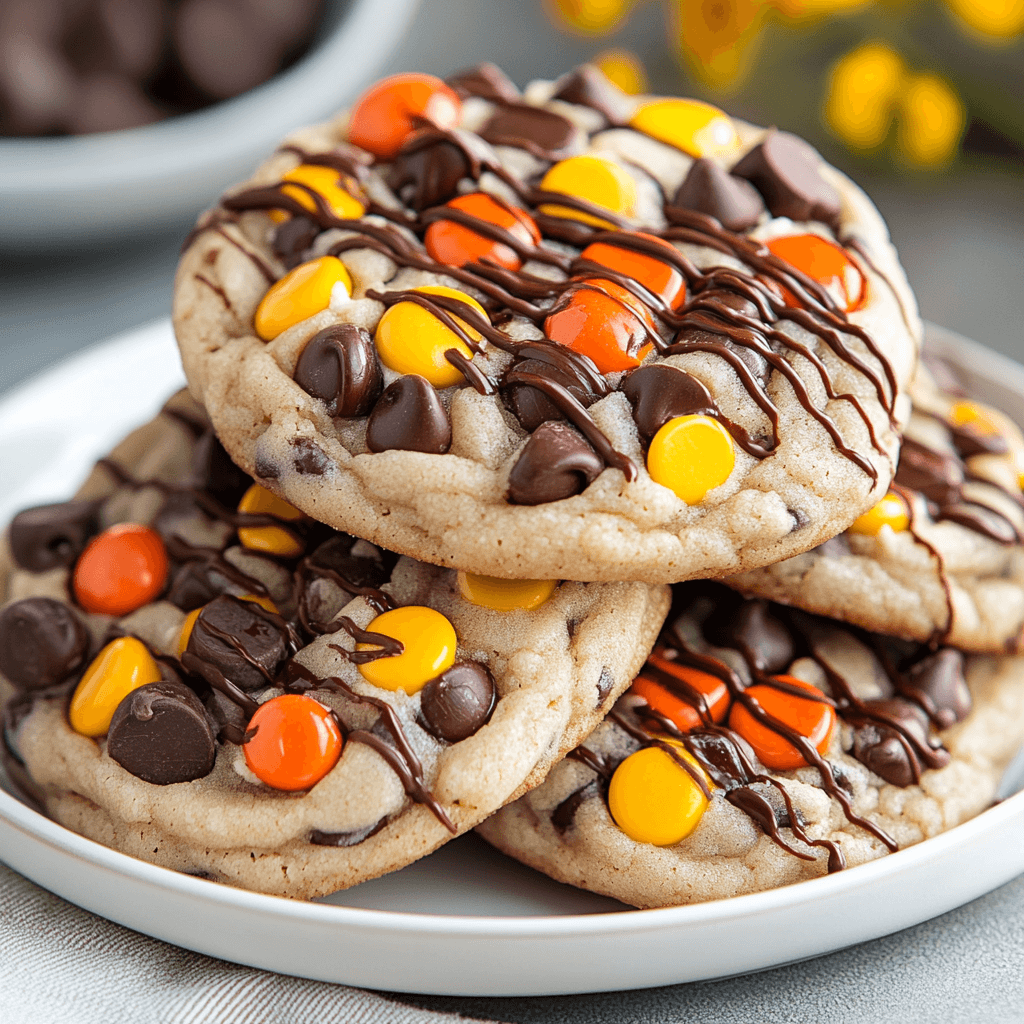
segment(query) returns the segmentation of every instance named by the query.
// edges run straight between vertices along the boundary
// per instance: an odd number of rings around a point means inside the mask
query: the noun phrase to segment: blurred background
[[[0,346],[0,391],[80,348],[168,313],[176,254],[193,218],[223,184],[243,176],[269,145],[247,152],[240,142],[269,130],[273,138],[348,101],[375,77],[404,69],[447,75],[484,59],[500,64],[518,85],[594,60],[625,89],[700,96],[758,124],[774,124],[805,136],[868,191],[886,217],[925,317],[1024,361],[1024,0],[420,0],[77,0],[55,0],[55,16],[42,0],[0,0]],[[151,222],[128,224],[125,212],[153,196]]]

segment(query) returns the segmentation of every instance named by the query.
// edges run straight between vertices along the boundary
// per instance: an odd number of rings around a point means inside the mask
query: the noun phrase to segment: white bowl
[[[211,107],[140,128],[75,137],[0,140],[0,249],[44,248],[58,244],[71,245],[145,231],[155,231],[185,224],[232,182],[245,178],[289,130],[326,117],[352,98],[371,78],[400,40],[416,7],[416,0],[331,0],[326,7],[324,28],[308,53],[292,67],[244,94]]]

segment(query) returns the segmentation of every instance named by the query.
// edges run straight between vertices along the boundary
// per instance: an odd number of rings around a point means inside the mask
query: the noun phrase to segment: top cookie
[[[173,316],[187,377],[233,459],[277,493],[323,522],[428,561],[497,576],[664,582],[743,571],[798,554],[840,532],[884,494],[892,475],[920,331],[915,305],[878,213],[860,190],[792,135],[752,128],[696,100],[626,98],[590,67],[519,93],[496,69],[484,67],[445,84],[427,75],[397,76],[376,85],[336,121],[296,133],[250,180],[202,217],[178,268]]]

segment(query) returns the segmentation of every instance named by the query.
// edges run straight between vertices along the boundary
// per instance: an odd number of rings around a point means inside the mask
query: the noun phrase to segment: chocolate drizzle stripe
[[[472,387],[479,393],[486,396],[496,394],[498,389],[496,384],[484,371],[457,349],[447,349],[444,354],[445,358],[452,366],[463,374]]]
[[[207,286],[221,301],[227,311],[232,311],[232,307],[230,299],[225,290],[220,286],[211,281],[205,276],[199,273],[193,273],[193,279]]]

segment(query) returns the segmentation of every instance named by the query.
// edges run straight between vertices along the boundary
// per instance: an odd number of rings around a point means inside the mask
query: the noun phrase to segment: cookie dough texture
[[[131,775],[106,755],[105,744],[74,733],[66,722],[65,699],[38,699],[14,731],[13,746],[40,791],[45,808],[58,822],[106,845],[157,864],[262,892],[304,898],[325,894],[404,866],[452,837],[426,806],[412,802],[395,772],[373,748],[355,741],[347,742],[337,766],[309,792],[297,794],[269,790],[248,773],[239,746],[222,742],[212,774],[193,782],[154,787]],[[548,602],[532,612],[499,613],[467,603],[459,595],[454,572],[402,558],[386,588],[400,603],[429,604],[450,618],[459,638],[458,656],[487,664],[500,695],[492,719],[470,738],[451,745],[441,744],[417,724],[419,697],[373,688],[329,643],[353,647],[345,632],[317,638],[296,659],[319,677],[340,676],[356,691],[382,698],[393,707],[423,767],[423,778],[461,833],[502,805],[540,783],[553,765],[592,730],[642,665],[668,610],[668,588],[626,583],[596,584],[562,583]],[[138,478],[179,479],[187,463],[189,431],[164,415],[129,438],[112,456]],[[148,521],[160,507],[152,488],[125,493],[101,466],[82,490],[90,497],[108,493],[103,519]],[[184,613],[166,602],[155,602],[120,622],[162,653],[174,655]],[[62,597],[66,569],[38,575],[15,569],[4,582],[7,600],[39,594]],[[349,728],[374,729],[388,740],[375,711],[328,692],[313,689],[312,696],[337,708]],[[365,627],[374,616],[368,605],[329,584],[317,596]],[[311,845],[310,832],[354,833],[383,823],[379,832],[349,848]],[[245,569],[262,579],[278,601],[288,602],[286,583],[270,561],[257,558]],[[97,643],[110,623],[106,617],[84,616]],[[255,695],[260,702],[281,691],[268,689]]]
[[[191,392],[207,408],[222,442],[240,465],[315,518],[398,551],[438,564],[505,577],[665,582],[744,571],[806,551],[842,530],[884,493],[897,458],[898,430],[909,411],[902,391],[914,370],[920,329],[916,306],[881,218],[864,193],[836,170],[823,164],[820,172],[842,195],[841,238],[857,238],[870,256],[867,304],[849,319],[869,332],[890,362],[900,391],[892,424],[867,376],[840,360],[823,341],[789,320],[775,326],[807,346],[824,364],[837,396],[853,396],[865,410],[882,451],[874,450],[865,424],[848,398],[828,398],[818,372],[806,358],[779,347],[805,383],[814,404],[834,420],[846,444],[873,463],[877,482],[840,453],[824,428],[808,414],[776,369],[766,391],[779,410],[780,446],[760,463],[737,448],[737,465],[727,481],[692,508],[650,478],[628,403],[619,391],[599,401],[588,410],[615,447],[636,462],[640,477],[630,484],[618,469],[606,469],[581,495],[535,507],[508,504],[506,481],[527,436],[497,396],[484,397],[468,386],[440,393],[452,419],[453,444],[445,456],[403,451],[369,452],[365,444],[365,419],[332,420],[323,403],[305,393],[291,378],[305,342],[327,325],[350,322],[373,331],[385,308],[365,295],[368,289],[388,291],[430,284],[467,287],[443,274],[399,268],[390,258],[364,248],[340,254],[354,279],[354,295],[264,343],[253,332],[253,313],[269,285],[260,265],[283,274],[270,243],[275,225],[264,211],[229,216],[208,212],[179,264],[174,299],[174,323]],[[637,229],[665,228],[659,188],[671,197],[693,161],[682,152],[629,129],[616,128],[591,135],[588,151],[615,159],[636,181],[638,196]],[[692,352],[665,359],[703,381],[724,413],[758,437],[769,424],[731,367],[715,354]],[[316,154],[344,144],[346,117],[296,133],[286,141]],[[278,151],[243,187],[272,185],[301,160],[294,152]],[[499,145],[495,150],[508,171],[526,178],[545,167],[523,150]],[[829,233],[823,225],[766,219],[751,233],[756,239],[805,232]],[[736,264],[733,258],[705,246],[674,242],[699,268]],[[295,443],[323,452],[323,475],[312,475],[296,462]],[[474,361],[498,379],[510,358],[491,347]],[[592,130],[594,111],[556,101],[554,108]],[[464,124],[478,126],[490,106],[476,97],[463,107]],[[398,205],[375,168],[367,188],[384,205]],[[842,339],[877,374],[881,367],[859,339],[845,334]],[[743,154],[764,137],[764,130],[737,123]],[[539,337],[536,326],[515,317],[505,330],[516,338]],[[321,233],[308,258],[321,254],[350,232]],[[464,179],[459,190],[505,188],[486,172],[478,184]],[[543,105],[551,87],[535,82],[526,100]],[[524,271],[552,276],[551,266],[527,261]]]

